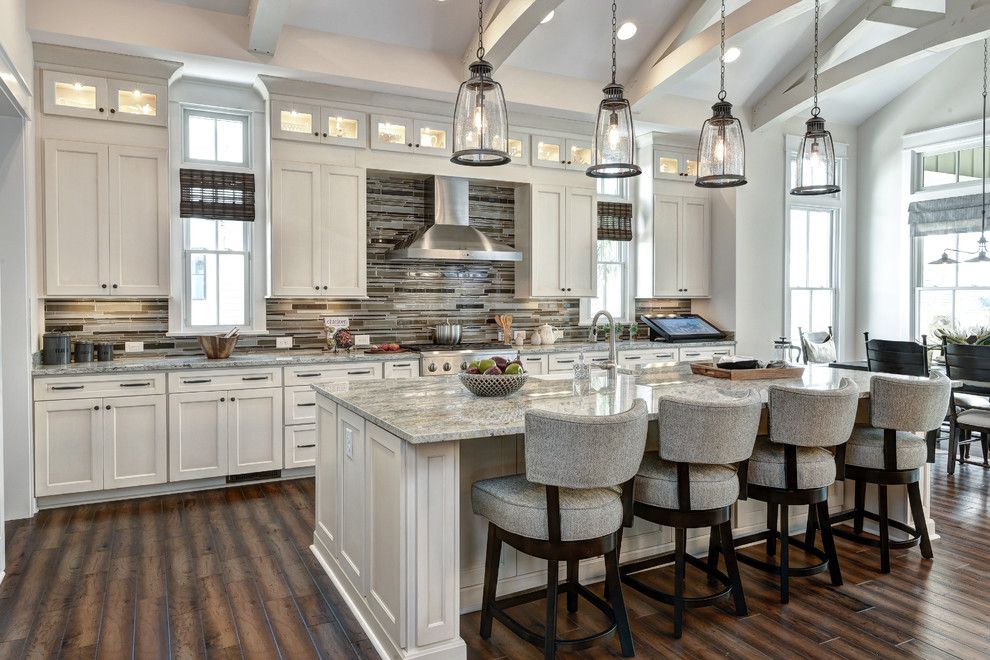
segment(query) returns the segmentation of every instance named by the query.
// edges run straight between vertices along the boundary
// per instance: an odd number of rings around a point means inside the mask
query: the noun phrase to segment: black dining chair
[[[954,474],[956,463],[979,464],[968,459],[968,449],[971,444],[979,441],[983,451],[983,467],[990,467],[990,410],[986,407],[990,393],[990,346],[984,345],[952,344],[943,340],[942,348],[945,359],[946,374],[954,381],[962,381],[960,385],[953,388],[949,410],[950,422],[948,475]],[[974,438],[974,433],[979,433],[979,439]]]
[[[911,376],[929,376],[929,366],[926,335],[922,335],[922,342],[874,339],[869,339],[869,332],[864,332],[868,365],[869,371]]]

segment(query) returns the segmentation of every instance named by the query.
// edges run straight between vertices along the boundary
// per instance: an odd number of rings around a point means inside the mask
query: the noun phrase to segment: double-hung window
[[[978,327],[990,326],[990,263],[969,263],[965,260],[973,255],[966,254],[975,250],[980,232],[965,232],[921,236],[915,237],[915,279],[916,336],[926,335],[933,340],[935,331],[941,329],[953,329],[967,332]],[[930,263],[939,260],[944,251],[958,263]]]
[[[626,202],[627,182],[623,179],[598,179],[598,191],[599,198],[598,213],[597,268],[597,295],[593,298],[580,300],[580,322],[589,324],[593,315],[600,310],[607,310],[616,321],[630,322],[634,316],[634,308],[630,242],[632,238],[632,206]]]

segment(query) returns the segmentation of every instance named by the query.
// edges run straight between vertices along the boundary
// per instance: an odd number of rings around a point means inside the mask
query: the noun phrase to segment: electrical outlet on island
[[[140,341],[133,341],[129,342],[125,342],[124,348],[126,353],[140,352],[144,352],[144,343]]]
[[[280,337],[276,338],[276,349],[288,349],[293,347],[293,337],[290,336],[286,337]]]

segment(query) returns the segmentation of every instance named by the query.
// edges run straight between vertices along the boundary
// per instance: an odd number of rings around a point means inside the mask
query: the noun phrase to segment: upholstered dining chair
[[[957,463],[973,463],[967,459],[967,447],[978,440],[972,436],[978,432],[983,454],[983,467],[990,466],[990,389],[990,346],[983,345],[954,344],[943,341],[946,375],[954,381],[962,381],[958,387],[953,388],[949,410],[950,417],[948,475],[954,474]]]
[[[837,360],[837,350],[833,334],[832,326],[828,326],[828,331],[806,332],[800,327],[798,328],[802,354],[802,358],[805,364],[828,364]]]
[[[643,455],[647,434],[647,404],[637,399],[629,411],[609,416],[588,416],[528,410],[525,420],[526,473],[477,481],[472,488],[472,510],[489,521],[480,633],[483,640],[491,637],[493,619],[497,619],[515,634],[542,649],[546,659],[553,658],[558,649],[584,649],[604,637],[618,632],[623,657],[634,656],[634,647],[620,585],[618,565],[619,534],[625,522],[632,520],[632,482]],[[496,599],[500,555],[503,542],[525,554],[547,560],[547,589]],[[609,628],[579,639],[559,640],[556,635],[559,562],[566,562],[567,611],[577,611],[579,595],[587,600],[609,618]],[[603,555],[606,569],[607,602],[578,582],[579,560]],[[533,632],[505,611],[510,607],[546,597],[545,633]]]

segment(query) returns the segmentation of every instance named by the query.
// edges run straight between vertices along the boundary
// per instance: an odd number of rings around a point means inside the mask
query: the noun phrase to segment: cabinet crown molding
[[[90,71],[98,73],[123,74],[129,76],[139,76],[169,80],[176,71],[184,65],[180,62],[129,55],[43,43],[34,43],[34,58],[36,66],[42,69],[54,67],[76,71]]]

